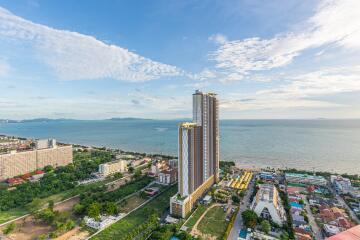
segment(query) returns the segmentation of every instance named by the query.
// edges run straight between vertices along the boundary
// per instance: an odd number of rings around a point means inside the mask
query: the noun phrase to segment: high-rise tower
[[[212,184],[218,181],[219,159],[219,126],[218,101],[215,93],[203,93],[197,90],[193,95],[193,122],[180,123],[179,127],[178,164],[179,187],[178,194],[174,196],[170,199],[171,210],[171,214],[184,217],[190,212],[194,204]]]

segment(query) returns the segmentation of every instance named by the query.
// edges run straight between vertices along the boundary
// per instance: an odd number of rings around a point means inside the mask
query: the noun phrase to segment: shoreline
[[[235,163],[235,166],[244,169],[254,170],[269,171],[286,171],[290,169],[293,169],[297,171],[301,171],[311,173],[311,172],[327,174],[346,175],[354,176],[359,175],[355,173],[339,172],[326,170],[313,167],[312,169],[308,168],[304,168],[295,166],[282,168],[284,167],[277,166],[253,164],[248,163],[248,159],[243,162],[239,158],[235,160],[227,160],[229,159],[219,160],[222,162],[231,162]],[[155,157],[163,157],[169,159],[177,159],[177,156],[154,152],[149,153],[147,152],[141,152],[130,150],[125,150],[123,149],[104,146],[100,146],[88,145],[81,144],[68,142],[64,143],[65,142],[59,142],[59,143],[72,145],[73,149],[77,147],[92,149],[101,150],[109,150],[115,152],[123,153],[127,154],[140,155]],[[24,137],[12,135],[0,134],[0,136],[9,137],[25,140],[32,139],[37,139],[35,138]],[[245,158],[249,159],[249,157]]]

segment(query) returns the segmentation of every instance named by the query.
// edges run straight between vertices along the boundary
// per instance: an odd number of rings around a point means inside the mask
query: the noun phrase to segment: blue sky
[[[41,117],[58,118],[99,119],[114,117],[139,117],[163,119],[189,117],[191,113],[191,94],[196,89],[218,92],[221,104],[221,118],[360,118],[360,7],[360,2],[356,0],[288,1],[279,0],[207,1],[143,1],[71,1],[1,0],[0,8],[0,118],[20,119]]]

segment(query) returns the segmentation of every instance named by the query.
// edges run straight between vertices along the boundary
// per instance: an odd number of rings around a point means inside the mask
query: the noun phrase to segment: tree
[[[3,229],[4,234],[8,234],[15,230],[16,226],[16,224],[14,223],[9,224],[4,230]]]
[[[123,174],[119,172],[115,173],[113,176],[113,178],[118,179],[119,179],[123,177]]]
[[[245,195],[245,190],[241,190],[239,194],[240,198],[243,198]]]
[[[128,169],[129,174],[130,173],[133,173],[134,171],[134,167],[130,166]]]
[[[54,201],[53,200],[49,200],[48,203],[48,208],[52,210],[54,209]]]
[[[74,205],[73,210],[76,215],[82,215],[84,213],[85,209],[85,208],[82,204],[78,203]]]
[[[35,216],[38,220],[39,219],[48,224],[50,224],[54,223],[56,217],[56,213],[52,210],[48,208],[46,209],[45,209],[41,211],[36,213]]]
[[[114,215],[118,214],[118,209],[117,205],[113,202],[107,202],[106,204],[105,202],[104,211],[107,215]]]
[[[261,227],[262,231],[266,233],[267,234],[268,234],[271,228],[271,226],[268,220],[263,220],[261,223]]]
[[[304,200],[302,199],[300,199],[299,202],[299,204],[303,205],[304,204]]]
[[[87,215],[90,217],[98,220],[99,218],[99,217],[101,210],[101,205],[97,202],[93,202],[89,207],[87,211]]]
[[[136,169],[133,176],[136,180],[137,179],[141,176],[141,170],[140,169]]]
[[[280,240],[289,240],[289,234],[286,232],[282,233],[280,236]]]
[[[232,201],[237,204],[241,203],[240,202],[240,198],[236,195],[233,195],[232,197]]]
[[[40,209],[41,205],[41,201],[40,198],[34,198],[27,206],[28,211],[31,213],[33,213]]]
[[[250,210],[246,210],[242,213],[242,217],[244,222],[245,223],[246,227],[251,228],[255,228],[257,224],[257,218],[258,218],[256,213],[254,211]]]

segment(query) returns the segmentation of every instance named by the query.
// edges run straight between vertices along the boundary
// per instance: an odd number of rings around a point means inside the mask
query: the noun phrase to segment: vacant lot
[[[91,239],[96,240],[111,240],[115,239],[119,240],[124,239],[129,239],[128,234],[131,232],[148,219],[150,212],[154,211],[160,215],[169,207],[169,198],[175,194],[177,190],[177,186],[175,185],[161,193],[144,206],[137,210],[133,212],[121,220],[115,223]]]
[[[220,239],[224,234],[228,223],[225,220],[226,216],[226,212],[219,206],[220,207],[214,207],[208,211],[198,226],[198,230],[202,232],[205,235],[210,235],[216,238],[216,239]]]
[[[204,212],[206,211],[207,207],[208,206],[200,205],[199,205],[195,211],[186,223],[185,225],[188,229],[188,231],[192,231],[191,230],[195,224]]]
[[[137,194],[136,194],[132,196],[123,201],[119,204],[120,206],[120,212],[125,213],[127,213],[134,209],[146,201],[147,199],[142,198]]]

